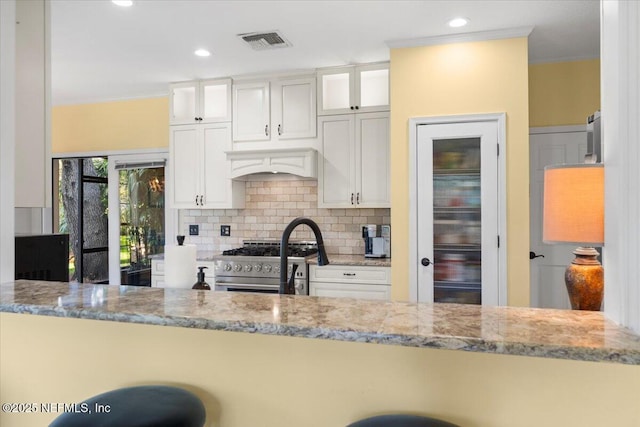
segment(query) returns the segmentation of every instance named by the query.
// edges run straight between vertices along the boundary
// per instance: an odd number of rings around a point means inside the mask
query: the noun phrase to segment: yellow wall
[[[508,297],[508,305],[529,306],[529,230],[528,141],[528,77],[527,38],[396,49],[391,49],[391,142],[393,258],[392,273],[392,297],[397,300],[409,299],[409,264],[408,260],[409,240],[408,220],[409,216],[408,147],[408,120],[414,117],[505,112],[507,117],[506,153],[507,159]]]
[[[57,106],[52,109],[52,153],[100,151],[142,149],[168,147],[169,143],[169,120],[168,97],[142,99],[63,106]]]
[[[125,386],[155,383],[184,385],[202,398],[209,414],[209,426],[240,427],[342,427],[357,419],[379,413],[398,411],[426,414],[468,427],[570,426],[595,427],[607,426],[634,427],[640,425],[640,368],[634,366],[497,355],[261,335],[15,314],[0,313],[0,333],[2,340],[0,363],[0,393],[3,402],[75,402],[107,390]],[[56,414],[0,414],[0,424],[4,427],[33,427],[47,425]]]
[[[585,125],[587,117],[600,108],[600,62],[597,58],[593,60],[577,61],[557,63],[535,64],[529,66],[529,97],[530,113],[529,118],[531,127],[570,125]]]

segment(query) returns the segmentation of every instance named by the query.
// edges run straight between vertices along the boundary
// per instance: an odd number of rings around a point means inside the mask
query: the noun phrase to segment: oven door
[[[279,294],[279,279],[275,278],[236,277],[232,277],[216,276],[215,281],[215,291],[243,292],[260,293],[266,293]],[[296,295],[308,295],[308,287],[305,280],[297,279],[293,282],[296,290]]]

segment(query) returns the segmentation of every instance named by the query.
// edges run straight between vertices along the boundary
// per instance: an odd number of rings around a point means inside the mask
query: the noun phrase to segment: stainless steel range
[[[215,267],[215,291],[231,291],[269,293],[278,293],[280,281],[280,241],[260,240],[262,241],[244,241],[242,247],[225,251],[220,255],[214,257]],[[306,263],[306,258],[312,256],[318,252],[317,242],[307,241],[294,241],[288,243],[288,270],[287,277],[291,277],[293,271],[293,283],[296,295],[308,295],[308,267]]]

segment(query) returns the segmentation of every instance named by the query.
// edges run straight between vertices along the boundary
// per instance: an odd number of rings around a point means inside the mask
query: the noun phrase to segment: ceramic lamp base
[[[594,248],[586,247],[579,247],[573,252],[576,256],[565,272],[565,281],[572,309],[577,310],[581,310],[600,311],[603,298],[603,268],[597,258],[599,254]]]

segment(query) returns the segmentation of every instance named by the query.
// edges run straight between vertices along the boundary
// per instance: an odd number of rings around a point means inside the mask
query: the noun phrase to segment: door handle
[[[543,254],[537,255],[535,252],[531,251],[529,253],[529,259],[531,260],[539,257],[543,257],[544,259],[544,255]]]
[[[268,123],[266,126],[265,124],[265,136],[269,136],[269,132],[268,131],[269,127]]]
[[[424,266],[427,266],[435,264],[428,258],[422,258],[421,260],[421,264]]]

